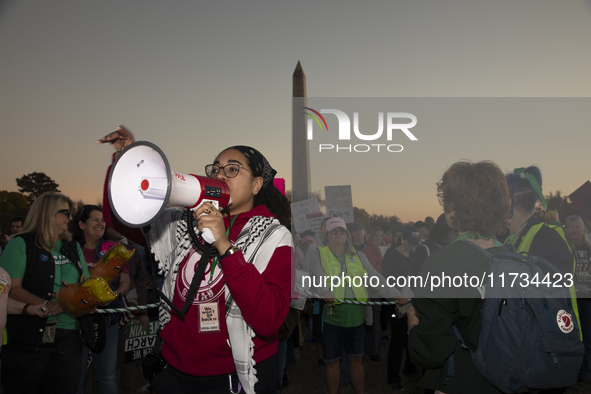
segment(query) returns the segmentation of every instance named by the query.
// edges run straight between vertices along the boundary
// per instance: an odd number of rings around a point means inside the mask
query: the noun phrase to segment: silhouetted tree
[[[394,231],[402,229],[404,225],[396,215],[388,216],[383,215],[371,214],[369,221],[369,228],[370,230],[376,227],[381,227],[386,233],[389,229],[393,229]]]
[[[310,192],[308,197],[309,199],[316,198],[318,201],[320,209],[326,206],[326,200],[322,198],[322,193],[319,191],[313,191],[311,192]],[[287,190],[285,195],[288,200],[288,201],[291,205],[292,199],[292,190]]]
[[[575,206],[569,199],[568,196],[563,196],[559,190],[554,193],[550,192],[545,197],[547,205],[547,211],[557,209],[558,211],[560,221],[564,224],[565,220],[568,216],[575,215],[580,215],[580,212]],[[541,203],[538,203],[536,207],[536,211],[535,213],[540,219],[544,219],[545,212],[543,212]]]
[[[21,193],[28,193],[27,198],[30,203],[33,203],[37,197],[46,192],[61,192],[58,188],[58,184],[44,173],[33,172],[16,179],[17,185]]]

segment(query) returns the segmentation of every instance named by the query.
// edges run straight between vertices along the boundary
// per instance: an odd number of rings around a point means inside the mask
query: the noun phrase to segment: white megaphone
[[[190,209],[195,208],[207,201],[212,202],[220,210],[231,204],[229,189],[226,183],[217,179],[189,174],[183,174],[172,170],[164,153],[155,144],[145,141],[138,141],[125,148],[119,155],[112,166],[109,176],[108,185],[108,197],[112,210],[119,221],[129,227],[143,227],[149,224],[167,207],[184,207]],[[203,238],[209,243],[213,243],[214,239],[209,229],[205,229],[202,234]]]

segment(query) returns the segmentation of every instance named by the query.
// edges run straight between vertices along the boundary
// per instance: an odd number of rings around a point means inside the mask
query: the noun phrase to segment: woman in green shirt
[[[16,235],[8,244],[5,251],[0,258],[0,266],[8,272],[12,279],[11,298],[33,305],[38,304],[45,304],[49,315],[47,318],[23,315],[17,316],[9,316],[7,322],[8,344],[4,347],[2,355],[2,383],[6,392],[49,393],[74,393],[76,389],[80,370],[80,359],[82,347],[77,320],[65,313],[59,304],[52,296],[61,286],[62,282],[71,283],[79,283],[82,275],[89,276],[83,254],[78,245],[72,241],[67,229],[71,216],[72,201],[65,196],[55,193],[45,193],[36,199],[31,208],[23,226],[22,232]],[[23,380],[23,371],[27,372],[27,377]]]

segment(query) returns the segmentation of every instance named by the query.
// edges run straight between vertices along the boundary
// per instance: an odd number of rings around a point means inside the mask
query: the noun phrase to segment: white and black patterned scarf
[[[152,225],[151,237],[152,249],[159,263],[160,274],[164,274],[165,280],[162,290],[167,297],[172,300],[178,271],[181,263],[192,248],[185,218],[186,213],[179,211],[166,211],[159,222]],[[293,247],[291,236],[289,232],[277,219],[260,216],[256,216],[249,219],[234,243],[242,252],[247,263],[254,264],[260,273],[264,272],[273,254],[278,247],[285,246]],[[253,339],[257,334],[245,321],[226,283],[225,290],[226,322],[229,334],[229,339],[236,370],[240,381],[247,394],[254,393],[254,385],[257,381],[254,358],[254,344]],[[170,320],[170,307],[161,300],[159,315],[162,329]]]

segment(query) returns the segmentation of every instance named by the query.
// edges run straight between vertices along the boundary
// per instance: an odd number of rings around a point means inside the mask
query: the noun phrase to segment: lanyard
[[[214,272],[219,260],[218,256],[214,256],[212,259],[210,274],[210,278],[208,282],[209,284],[212,283],[213,279]],[[233,224],[239,214],[238,214],[230,221],[228,229],[226,231],[226,236],[229,237],[230,231]]]
[[[339,275],[340,277],[345,271],[345,261],[346,253],[344,253],[342,258],[341,265],[341,271]]]
[[[339,275],[340,277],[345,271],[345,260],[347,252],[345,251],[342,257],[341,265],[341,269]],[[331,248],[331,251],[336,258],[339,259],[339,255],[337,255]]]
[[[505,244],[509,244],[513,246],[515,246],[515,244],[517,240],[518,239],[522,229],[523,229],[528,222],[530,220],[526,220],[518,229],[518,230],[505,241]]]
[[[491,238],[482,236],[478,233],[469,232],[464,234],[460,235],[454,240],[451,243],[459,241],[464,241],[468,239],[480,239],[487,240],[491,239]],[[493,238],[495,242],[494,247],[502,246],[502,244],[497,240]]]

